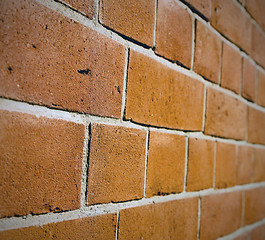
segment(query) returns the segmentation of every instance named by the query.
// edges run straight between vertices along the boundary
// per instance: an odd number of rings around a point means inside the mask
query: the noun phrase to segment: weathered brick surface
[[[215,188],[222,188],[231,187],[235,185],[236,175],[236,149],[235,145],[225,143],[217,142],[216,157],[216,163],[215,184]]]
[[[192,42],[192,18],[188,11],[182,7],[174,0],[159,0],[158,2],[156,36],[156,45],[155,49],[156,53],[165,57],[175,62],[177,61],[190,68],[191,64]]]
[[[265,73],[263,73],[260,71],[259,71],[258,75],[258,79],[257,96],[257,104],[261,105],[261,106],[265,107]]]
[[[265,187],[261,187],[261,188],[252,189],[245,191],[245,202],[244,217],[244,221],[245,225],[247,225],[253,223],[262,219],[265,217],[265,200],[264,202],[265,194]]]
[[[246,130],[247,122],[247,106],[242,102],[226,94],[209,87],[207,95],[206,114],[206,119],[205,132],[206,134],[218,136],[227,138],[240,139],[245,139]]]
[[[248,142],[256,143],[261,144],[265,144],[265,113],[251,107],[248,107]]]
[[[196,21],[196,39],[195,44],[194,67],[194,71],[207,79],[216,83],[218,83],[220,63],[221,47],[221,41],[206,25],[199,21]],[[208,50],[211,49],[211,51]]]
[[[199,13],[203,15],[207,18],[209,19],[211,14],[211,0],[185,0],[185,2],[187,2],[192,8],[196,9]]]
[[[87,196],[88,204],[115,202],[142,198],[144,194],[145,155],[145,150],[146,132],[142,130],[110,125],[98,124],[93,124],[91,130],[91,138],[89,160],[88,185]]]
[[[227,0],[213,0],[211,5],[212,9],[211,16],[211,24],[219,31],[227,37],[237,45],[238,45],[243,49],[249,53],[251,49],[251,35],[252,25],[251,21],[240,7],[235,1]]]
[[[240,236],[235,238],[234,240],[249,240],[250,238],[250,233],[246,233],[242,235],[240,235]]]
[[[227,88],[237,93],[239,93],[240,90],[242,66],[241,61],[241,56],[239,52],[227,44],[223,43],[222,61],[221,80],[221,86],[225,88]]]
[[[92,0],[88,0],[84,1],[80,0],[64,0],[61,2],[63,2],[69,5],[78,11],[79,11],[84,14],[89,18],[91,19],[93,18],[94,6],[94,1]]]
[[[163,195],[173,193],[182,192],[184,184],[185,158],[185,137],[177,135],[156,132],[150,131],[149,150],[148,158],[147,175],[147,182],[146,193],[147,197],[155,195]]]
[[[255,148],[254,151],[254,166],[253,181],[256,182],[260,182],[265,181],[265,149],[257,148]]]
[[[243,61],[243,65],[242,88],[242,96],[246,98],[247,99],[254,101],[255,100],[256,92],[255,94],[256,82],[256,69],[255,67],[248,59],[244,58]]]
[[[80,205],[80,196],[81,174],[84,139],[84,126],[74,123],[61,120],[50,119],[42,117],[38,118],[32,115],[5,111],[0,111],[0,122],[1,142],[0,147],[1,163],[0,174],[1,178],[0,189],[0,217],[19,215],[36,214],[77,209]]]
[[[135,122],[164,127],[191,130],[201,130],[202,126],[203,105],[204,87],[202,83],[165,66],[158,62],[140,53],[131,50],[130,57],[128,74],[127,95],[126,119],[130,119]]]
[[[261,225],[255,228],[251,231],[251,240],[264,240],[265,238],[265,224]]]
[[[52,240],[59,239],[57,240],[68,239],[81,239],[79,240],[94,239],[102,240],[109,239],[115,239],[116,231],[116,214],[108,214],[104,215],[101,215],[90,217],[54,223],[52,223],[42,226],[35,226],[24,228],[11,230],[0,232],[0,239],[19,240],[36,240],[43,239]]]
[[[214,151],[215,143],[212,141],[202,139],[190,138],[189,141],[188,159],[187,180],[187,191],[193,191],[200,190],[213,187],[213,175],[214,155]]]
[[[242,196],[242,192],[238,191],[236,192],[226,193],[207,196],[202,197],[201,206],[201,222],[200,239],[209,239],[207,240],[216,239],[230,233],[236,230],[240,227],[241,223],[241,216]],[[215,227],[209,227],[213,225]]]
[[[265,7],[265,2],[262,0],[245,0],[245,5],[246,9],[250,14],[263,29],[265,32],[265,21],[264,17]]]
[[[174,239],[178,240],[187,239],[196,239],[197,231],[197,227],[198,201],[195,197],[191,199],[178,200],[162,203],[151,205],[147,205],[139,207],[126,209],[120,211],[119,226],[119,233],[118,235],[120,240],[127,239],[125,240],[134,239],[152,239],[156,240],[165,239]]]
[[[137,0],[132,1],[128,0],[110,0],[106,1],[104,0],[100,0],[99,15],[99,19],[102,24],[130,38],[132,38],[140,42],[149,46],[153,45],[154,26],[155,18],[155,0],[149,0],[145,1]]]
[[[28,0],[11,1],[7,0],[1,3],[0,17],[2,24],[0,32],[2,39],[0,43],[1,58],[0,63],[2,67],[0,74],[0,95],[9,98],[26,101],[43,105],[47,105],[51,107],[99,115],[119,117],[121,109],[125,54],[125,47],[110,39],[39,4],[34,1]]]
[[[253,171],[253,158],[254,160],[253,152],[253,148],[248,146],[239,146],[238,149],[236,172],[236,185],[245,184],[251,183]]]
[[[252,43],[251,54],[254,60],[260,64],[264,69],[265,67],[265,43],[264,45],[265,39],[265,33],[259,29],[254,25],[252,27]]]

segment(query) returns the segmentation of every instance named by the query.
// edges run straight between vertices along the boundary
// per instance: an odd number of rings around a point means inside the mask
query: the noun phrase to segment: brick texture
[[[262,106],[265,107],[265,93],[264,95],[265,91],[265,73],[263,73],[260,71],[259,71],[258,75],[258,79],[257,96],[257,103]]]
[[[265,226],[264,224],[255,228],[251,231],[251,239],[256,240],[261,240],[265,239]]]
[[[206,119],[205,132],[206,134],[218,136],[227,138],[240,139],[245,139],[246,130],[247,122],[247,106],[242,102],[226,94],[209,87],[207,96],[206,113]]]
[[[190,68],[191,64],[192,42],[192,18],[188,11],[182,7],[174,0],[159,0],[158,3],[157,17],[156,40],[156,44],[155,49],[157,54],[161,55],[175,62],[179,62],[189,68]]]
[[[265,21],[264,17],[265,7],[265,2],[262,0],[245,0],[245,5],[246,9],[256,21],[262,28],[265,32]]]
[[[204,87],[202,83],[165,66],[158,62],[140,53],[131,50],[130,57],[128,74],[127,95],[126,119],[130,119],[135,122],[169,128],[173,128],[195,130],[200,130],[202,126],[203,100],[204,94],[203,89]]]
[[[185,2],[187,2],[191,7],[192,8],[198,11],[198,13],[203,15],[208,19],[210,18],[211,12],[211,0],[185,0]]]
[[[187,178],[187,191],[193,191],[200,190],[213,187],[213,175],[214,155],[214,151],[215,143],[212,141],[194,138],[190,138],[189,141],[188,163]]]
[[[242,88],[242,96],[250,100],[254,101],[255,99],[256,93],[255,95],[256,81],[256,70],[255,66],[247,59],[245,57],[243,61],[243,65]]]
[[[146,131],[141,130],[109,125],[99,124],[93,124],[91,130],[91,137],[89,161],[88,183],[87,196],[88,204],[92,204],[123,201],[142,198],[144,194],[145,155],[145,151]]]
[[[186,145],[185,137],[176,135],[156,132],[150,131],[149,150],[148,158],[147,175],[147,182],[146,193],[147,197],[155,195],[164,195],[183,191],[184,182],[185,160],[185,143]]]
[[[254,166],[253,181],[256,182],[260,182],[265,181],[265,149],[255,148],[254,151]]]
[[[174,239],[178,240],[187,239],[196,239],[197,231],[197,225],[198,201],[195,197],[191,199],[188,199],[172,201],[153,205],[147,205],[139,207],[122,210],[120,212],[119,229],[119,233],[118,235],[120,240],[127,239],[125,240],[134,239],[152,239],[156,240],[163,239]]]
[[[42,117],[38,118],[32,115],[5,111],[0,111],[0,122],[1,142],[0,146],[1,164],[0,173],[1,177],[0,192],[0,217],[19,215],[36,214],[51,212],[64,211],[79,208],[80,204],[80,196],[81,174],[84,139],[84,126],[74,123],[61,120],[50,119]]]
[[[253,24],[252,31],[252,43],[251,54],[254,60],[260,64],[264,69],[265,67],[265,43],[264,45],[265,39],[265,33],[259,29],[254,25]]]
[[[104,215],[100,215],[92,217],[84,218],[48,224],[43,226],[35,226],[24,228],[0,232],[0,239],[25,240],[30,240],[45,239],[49,240],[70,239],[78,239],[83,240],[90,239],[96,239],[100,240],[109,239],[115,239],[116,231],[116,214],[108,214]]]
[[[5,97],[67,110],[82,112],[99,115],[119,117],[121,109],[125,55],[125,47],[112,40],[37,3],[30,0],[9,1],[5,0],[1,5],[0,16],[2,25],[0,33],[3,37],[0,46],[2,56],[0,62],[2,69],[0,73],[0,95]]]
[[[92,0],[88,0],[84,1],[80,0],[65,0],[62,2],[64,2],[72,7],[77,10],[84,14],[91,19],[93,18],[94,6],[94,1]]]

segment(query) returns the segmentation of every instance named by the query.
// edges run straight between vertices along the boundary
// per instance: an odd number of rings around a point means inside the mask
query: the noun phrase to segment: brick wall
[[[265,2],[261,0],[130,0],[2,0],[0,8],[1,34],[0,109],[0,180],[0,239],[202,239],[243,239],[252,240],[265,239],[265,16]]]

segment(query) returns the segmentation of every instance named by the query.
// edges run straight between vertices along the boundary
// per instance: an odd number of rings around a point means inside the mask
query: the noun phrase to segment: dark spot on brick
[[[89,75],[87,74],[91,72],[91,70],[87,68],[88,69],[78,70],[78,74],[79,73],[83,75]]]
[[[36,49],[36,47],[33,43],[32,46],[32,47]]]
[[[11,67],[8,67],[9,72],[11,73],[13,70]]]

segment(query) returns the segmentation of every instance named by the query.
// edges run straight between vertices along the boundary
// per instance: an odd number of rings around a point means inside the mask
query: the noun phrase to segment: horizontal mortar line
[[[62,222],[60,221],[71,220],[93,216],[101,215],[103,214],[116,213],[121,210],[136,207],[157,203],[162,203],[175,200],[184,199],[202,196],[206,196],[239,191],[243,191],[257,188],[261,187],[265,187],[265,181],[260,183],[250,184],[238,186],[233,187],[225,189],[208,189],[195,192],[184,192],[177,194],[173,194],[165,196],[156,196],[149,198],[144,198],[137,200],[133,200],[125,202],[113,203],[101,204],[84,207],[80,208],[81,209],[66,212],[56,213],[50,213],[39,215],[29,215],[25,216],[0,219],[0,231],[2,231],[33,226],[40,226],[45,225],[49,223]]]
[[[233,240],[238,237],[253,230],[254,229],[264,224],[265,224],[265,218],[263,218],[263,219],[252,224],[244,226],[232,233],[223,237],[218,238],[218,240]]]
[[[37,117],[45,117],[53,119],[59,119],[67,121],[75,122],[81,124],[88,125],[91,123],[112,125],[136,129],[141,129],[147,131],[149,127],[151,131],[156,131],[164,133],[175,134],[189,137],[209,140],[228,143],[237,145],[241,146],[250,146],[258,148],[265,148],[265,145],[252,143],[248,142],[244,140],[239,140],[224,138],[216,136],[206,135],[200,131],[188,131],[184,130],[172,129],[157,126],[145,125],[140,123],[136,123],[125,120],[117,119],[108,117],[98,116],[74,112],[69,112],[66,110],[55,109],[51,109],[45,106],[41,106],[15,100],[0,98],[0,109],[5,110],[12,112],[17,112],[29,114],[34,115]]]

